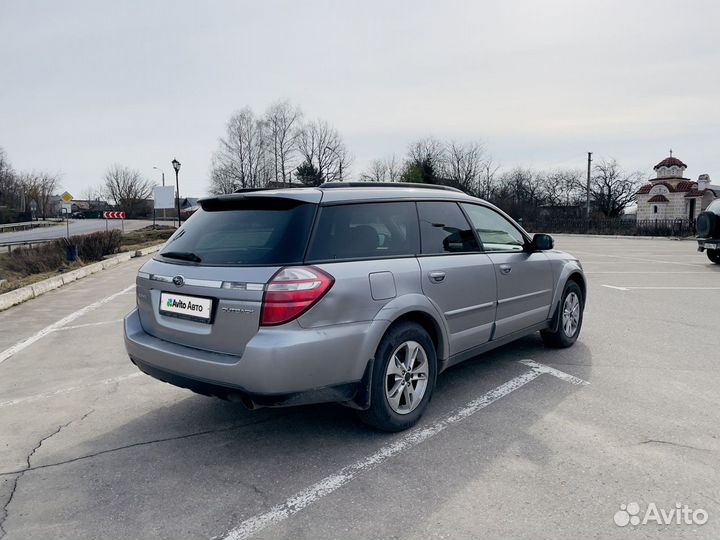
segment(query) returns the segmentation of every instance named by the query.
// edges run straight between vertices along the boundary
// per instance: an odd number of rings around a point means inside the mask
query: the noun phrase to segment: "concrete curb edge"
[[[53,290],[108,268],[114,267],[123,262],[159,251],[165,244],[159,244],[131,252],[124,252],[95,263],[90,264],[81,268],[16,289],[0,295],[0,311],[3,311]]]

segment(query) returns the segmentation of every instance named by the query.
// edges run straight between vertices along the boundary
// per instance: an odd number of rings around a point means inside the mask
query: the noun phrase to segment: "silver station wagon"
[[[313,188],[252,190],[200,200],[200,208],[169,240],[155,258],[144,265],[137,275],[137,307],[124,320],[125,345],[131,360],[141,370],[157,379],[204,394],[241,402],[250,408],[336,401],[356,409],[365,422],[381,430],[398,431],[412,426],[427,408],[438,374],[453,365],[538,330],[548,347],[572,346],[580,333],[587,290],[582,268],[576,257],[554,250],[552,237],[541,233],[532,237],[502,211],[488,203],[451,188],[410,184],[332,183]]]

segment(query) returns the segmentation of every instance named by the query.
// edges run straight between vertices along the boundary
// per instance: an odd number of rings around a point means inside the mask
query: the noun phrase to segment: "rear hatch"
[[[321,196],[318,190],[299,189],[290,194],[259,192],[218,197],[201,201],[201,207],[171,238],[155,258],[142,267],[137,280],[138,309],[142,326],[147,333],[163,340],[199,349],[234,355],[242,355],[246,344],[258,332],[264,286],[282,266],[302,263],[316,209]]]

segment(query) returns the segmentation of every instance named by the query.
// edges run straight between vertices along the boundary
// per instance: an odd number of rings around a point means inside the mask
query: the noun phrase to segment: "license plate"
[[[719,248],[720,246],[720,244],[714,243],[705,243],[704,246],[705,249],[710,249],[714,250]]]
[[[173,293],[162,292],[160,300],[160,310],[161,314],[180,318],[184,318],[204,322],[210,322],[212,311],[212,299],[184,295],[180,295]]]

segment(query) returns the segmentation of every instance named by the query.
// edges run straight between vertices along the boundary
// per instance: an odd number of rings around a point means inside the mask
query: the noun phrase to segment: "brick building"
[[[637,220],[668,219],[685,219],[693,222],[713,199],[720,197],[720,186],[710,184],[709,175],[705,174],[700,175],[697,182],[683,177],[687,165],[677,158],[672,156],[672,150],[670,156],[664,159],[654,167],[656,178],[651,179],[649,183],[642,186],[637,193]]]

